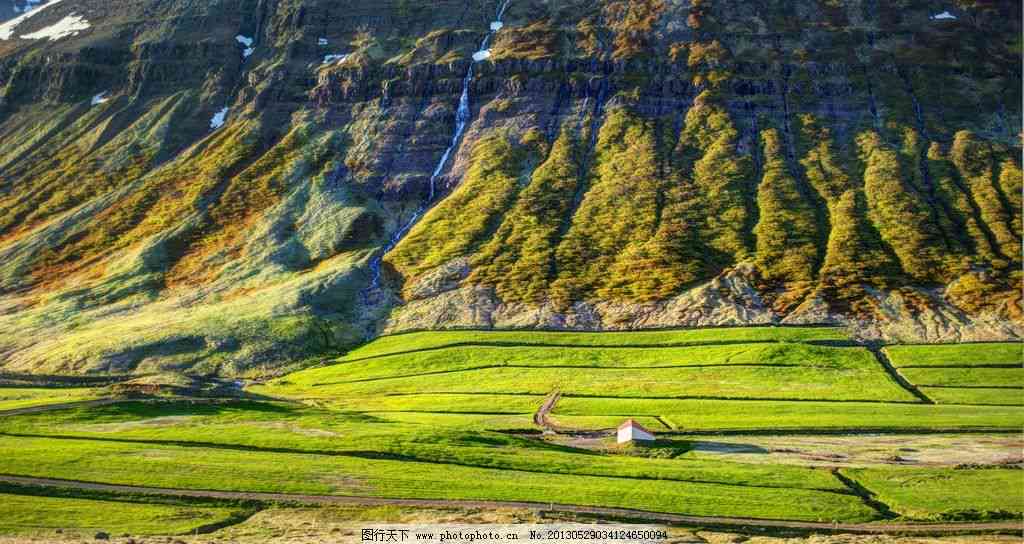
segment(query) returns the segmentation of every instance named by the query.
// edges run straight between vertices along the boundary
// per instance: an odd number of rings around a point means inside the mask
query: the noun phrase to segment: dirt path
[[[553,503],[510,501],[410,499],[258,492],[238,492],[148,487],[5,475],[0,475],[0,482],[13,484],[54,488],[75,489],[141,495],[263,501],[321,505],[391,505],[436,508],[515,508],[606,516],[613,518],[648,521],[704,527],[758,528],[795,530],[799,531],[877,534],[895,533],[938,534],[982,532],[1007,532],[1020,533],[1024,528],[1024,522],[1018,521],[979,523],[832,523],[682,515],[621,508],[595,507]]]
[[[555,426],[549,421],[548,416],[561,396],[561,391],[555,390],[550,393],[536,413],[534,415],[533,422],[537,425],[548,431],[555,432],[559,431],[556,426]]]

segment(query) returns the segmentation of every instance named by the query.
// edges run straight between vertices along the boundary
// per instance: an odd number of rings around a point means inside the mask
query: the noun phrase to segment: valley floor
[[[384,337],[320,366],[246,386],[159,375],[88,387],[8,384],[0,389],[0,488],[9,512],[0,521],[0,533],[19,538],[61,539],[77,532],[135,536],[204,534],[193,541],[246,540],[245,530],[262,531],[284,542],[329,541],[345,531],[337,523],[375,516],[435,516],[466,521],[485,509],[499,509],[511,516],[610,517],[752,534],[985,532],[984,541],[1000,541],[1002,533],[1021,535],[1024,506],[1024,379],[1019,344],[866,347],[853,343],[838,329],[784,327],[610,333],[491,332],[467,331],[416,333]],[[656,433],[658,441],[645,446],[616,444],[611,429],[631,416]],[[678,542],[729,542],[729,534],[678,529]],[[868,536],[864,542],[899,542],[892,537]],[[840,537],[816,537],[818,542],[851,542]],[[292,519],[307,519],[310,526],[291,527]],[[280,509],[303,504],[320,508]]]

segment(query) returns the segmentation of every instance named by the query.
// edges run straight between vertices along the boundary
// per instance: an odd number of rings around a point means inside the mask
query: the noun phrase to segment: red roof
[[[638,429],[653,435],[654,433],[644,427],[634,420],[635,419],[629,418],[618,427],[618,430],[622,430],[628,427],[634,427]]]

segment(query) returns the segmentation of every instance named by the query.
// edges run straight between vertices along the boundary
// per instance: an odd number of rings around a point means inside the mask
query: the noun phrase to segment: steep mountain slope
[[[861,337],[912,340],[1012,338],[1021,336],[1020,4],[1015,2],[774,0],[441,2],[324,0],[55,0],[0,29],[0,134],[0,361],[6,370],[42,372],[120,372],[182,367],[196,372],[259,373],[351,344],[381,331],[458,326],[617,328],[745,323],[853,323]]]

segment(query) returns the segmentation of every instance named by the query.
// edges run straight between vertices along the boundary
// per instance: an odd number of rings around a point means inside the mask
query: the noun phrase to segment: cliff
[[[1021,7],[1015,2],[734,1],[456,2],[301,0],[61,0],[12,24],[0,45],[0,363],[7,370],[70,373],[186,369],[196,373],[261,374],[344,348],[375,334],[416,328],[513,327],[612,329],[764,323],[842,323],[864,340],[937,342],[1021,337]]]

